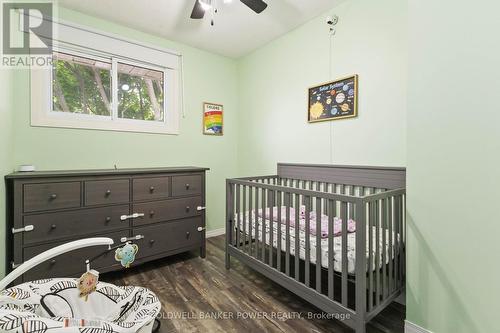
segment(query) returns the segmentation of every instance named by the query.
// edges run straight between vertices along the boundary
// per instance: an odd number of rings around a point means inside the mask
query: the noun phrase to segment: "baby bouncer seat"
[[[157,296],[151,291],[143,287],[131,286],[118,286],[98,281],[98,272],[89,269],[80,279],[68,278],[51,278],[24,283],[4,290],[4,288],[18,277],[34,266],[57,255],[79,248],[88,246],[113,244],[113,240],[106,238],[94,238],[68,243],[45,252],[25,262],[0,282],[0,332],[19,333],[107,333],[133,332],[146,333],[152,332],[155,325],[155,320],[161,309],[161,304]]]

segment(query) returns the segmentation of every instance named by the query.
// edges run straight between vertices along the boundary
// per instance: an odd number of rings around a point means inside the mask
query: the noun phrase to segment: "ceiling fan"
[[[207,11],[214,9],[215,13],[217,12],[217,9],[215,8],[217,0],[195,0],[194,8],[191,14],[191,19],[202,19]],[[255,12],[259,14],[267,8],[267,4],[261,0],[239,0]],[[224,0],[224,3],[229,3],[233,0]],[[213,20],[212,23],[213,26]]]

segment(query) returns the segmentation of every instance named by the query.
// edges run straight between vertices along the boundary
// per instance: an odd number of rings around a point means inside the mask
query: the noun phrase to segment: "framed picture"
[[[358,76],[354,75],[337,80],[312,87],[308,89],[308,122],[312,123],[317,122],[357,117]]]
[[[205,102],[203,105],[203,134],[208,135],[219,135],[219,136],[223,135],[223,105],[213,103],[209,103]]]

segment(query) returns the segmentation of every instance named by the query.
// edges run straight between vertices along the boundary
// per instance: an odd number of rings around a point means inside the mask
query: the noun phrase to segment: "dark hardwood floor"
[[[338,320],[323,318],[326,314],[280,286],[232,258],[231,270],[227,271],[224,266],[224,236],[207,239],[207,259],[201,259],[197,253],[187,253],[156,261],[122,271],[102,275],[101,280],[120,285],[137,285],[149,288],[158,295],[162,303],[161,333],[173,332],[313,332],[354,332]],[[368,333],[395,333],[404,332],[405,307],[397,303],[393,303],[374,319],[368,327]]]

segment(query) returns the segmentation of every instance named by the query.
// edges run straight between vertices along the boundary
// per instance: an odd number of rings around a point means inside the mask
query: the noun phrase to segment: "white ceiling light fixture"
[[[212,0],[198,0],[199,3],[201,7],[204,11],[207,11],[211,9],[212,7]]]

